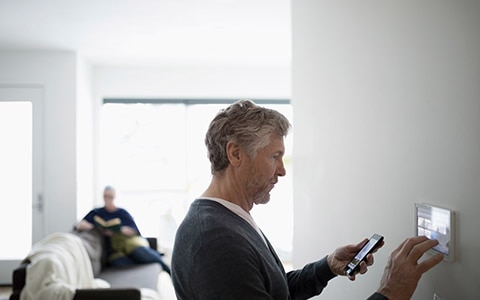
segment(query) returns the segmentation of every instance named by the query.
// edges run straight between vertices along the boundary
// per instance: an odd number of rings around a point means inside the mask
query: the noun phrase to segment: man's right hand
[[[378,292],[386,297],[390,300],[397,300],[410,299],[412,296],[422,275],[443,260],[443,254],[437,254],[419,263],[417,262],[425,252],[438,244],[438,240],[431,240],[425,237],[416,237],[408,238],[393,251],[388,259],[388,262],[384,272]]]

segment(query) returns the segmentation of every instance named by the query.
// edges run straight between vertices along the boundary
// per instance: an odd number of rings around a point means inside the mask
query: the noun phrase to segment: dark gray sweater
[[[302,269],[286,273],[278,257],[267,239],[267,246],[254,228],[243,219],[218,202],[202,199],[193,202],[176,235],[172,259],[172,278],[177,298],[181,300],[203,299],[207,300],[222,299],[283,299],[307,299],[321,293],[327,282],[336,276],[329,269],[326,258],[307,265]],[[370,296],[370,300],[382,300],[386,298],[378,294]]]

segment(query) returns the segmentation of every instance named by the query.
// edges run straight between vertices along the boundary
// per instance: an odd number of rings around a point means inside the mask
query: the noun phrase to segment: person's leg
[[[109,264],[111,266],[126,266],[135,264],[135,261],[130,258],[131,257],[124,256],[120,256],[110,261]]]
[[[171,272],[169,266],[164,262],[160,253],[151,248],[147,247],[139,247],[133,251],[130,255],[129,257],[134,261],[137,263],[141,263],[141,264],[154,262],[158,263],[162,266],[163,270],[169,274],[171,274]]]

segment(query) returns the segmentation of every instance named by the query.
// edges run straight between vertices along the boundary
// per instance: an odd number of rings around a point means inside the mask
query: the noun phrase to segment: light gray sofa
[[[95,278],[100,278],[110,283],[111,287],[102,289],[77,289],[75,293],[74,300],[136,300],[141,300],[141,289],[149,289],[157,292],[157,286],[159,274],[162,270],[161,266],[156,263],[118,267],[107,266],[106,254],[104,242],[104,238],[98,230],[94,229],[93,230],[81,232],[72,231],[73,234],[79,236],[85,246],[91,262]],[[13,273],[12,295],[9,300],[19,300],[21,291],[25,285],[29,260],[23,262]],[[157,250],[157,242],[156,238],[147,238],[151,248]]]

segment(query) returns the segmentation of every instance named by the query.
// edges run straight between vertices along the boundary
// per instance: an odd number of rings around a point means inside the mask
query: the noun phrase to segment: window
[[[116,103],[113,99],[103,105],[102,114],[100,150],[100,186],[111,185],[117,188],[117,205],[125,208],[131,212],[144,236],[156,236],[159,240],[159,244],[167,249],[172,249],[176,228],[182,220],[191,202],[205,190],[211,180],[210,163],[207,157],[204,139],[210,121],[220,109],[225,107],[229,104],[209,103],[205,101],[183,101],[177,102],[162,101],[158,103]],[[284,158],[288,176],[281,178],[271,195],[271,200],[267,207],[256,206],[252,211],[255,220],[276,247],[279,254],[286,261],[290,260],[293,230],[293,218],[291,162],[291,135],[286,138],[286,154]],[[292,123],[292,109],[287,100],[286,104],[260,104],[281,111]]]

